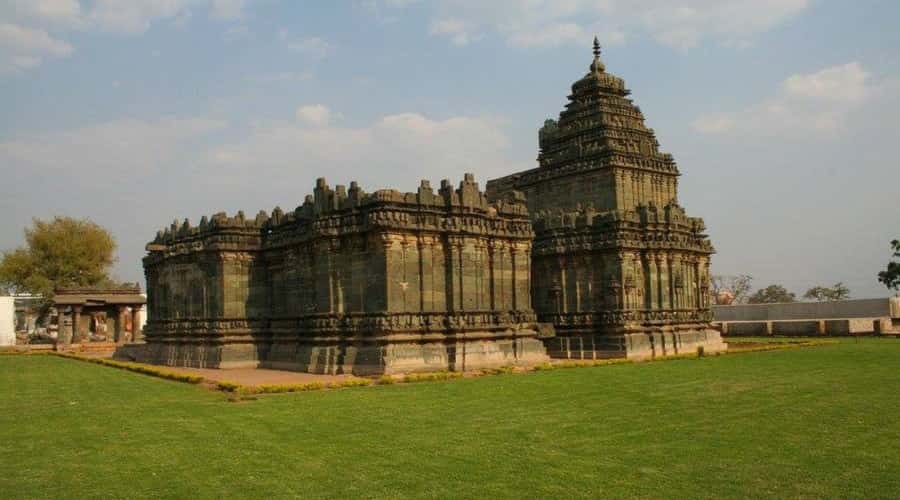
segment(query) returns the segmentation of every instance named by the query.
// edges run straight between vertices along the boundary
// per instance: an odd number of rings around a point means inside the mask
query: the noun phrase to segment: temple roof
[[[138,283],[107,287],[73,287],[57,288],[54,293],[54,302],[56,306],[79,305],[89,305],[96,306],[109,304],[134,305],[144,304],[146,300]]]
[[[627,97],[630,93],[623,79],[606,71],[606,66],[601,57],[601,47],[595,36],[592,53],[593,57],[586,75],[572,84],[572,93],[568,97],[569,101],[557,120],[547,120],[539,132],[540,152],[538,159],[541,167],[555,168],[583,161],[606,163],[603,159],[615,154],[633,157],[652,170],[677,176],[677,169],[671,156],[660,152],[654,131],[646,126],[641,110]]]
[[[598,40],[595,36],[593,44],[593,59],[589,67],[589,71],[584,77],[573,84],[572,88],[573,94],[586,91],[595,90],[601,90],[623,96],[627,95],[631,92],[624,87],[624,80],[612,74],[606,73],[606,67],[600,56],[602,51]]]

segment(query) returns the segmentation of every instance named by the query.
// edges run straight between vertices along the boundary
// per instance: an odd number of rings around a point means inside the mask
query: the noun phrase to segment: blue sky
[[[421,178],[459,180],[464,172],[475,172],[478,181],[535,166],[538,126],[561,110],[572,83],[587,71],[593,34],[600,36],[608,71],[624,78],[665,151],[673,153],[681,168],[680,201],[692,215],[705,217],[715,247],[714,274],[750,273],[759,287],[778,282],[799,293],[814,285],[844,281],[857,297],[886,295],[874,276],[887,263],[889,239],[900,237],[900,166],[896,158],[900,134],[900,3],[893,1],[757,0],[567,0],[545,1],[390,0],[331,2],[272,0],[0,0],[0,237],[0,250],[19,246],[30,219],[61,214],[91,218],[113,231],[119,242],[118,278],[140,280],[143,245],[174,218],[194,220],[212,212],[296,207],[321,175],[334,185],[356,180],[368,191],[389,186],[411,191]]]

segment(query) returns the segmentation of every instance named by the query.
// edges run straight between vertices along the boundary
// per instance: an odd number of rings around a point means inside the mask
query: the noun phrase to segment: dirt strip
[[[207,380],[218,382],[230,382],[246,386],[300,384],[305,384],[314,382],[329,383],[337,383],[360,378],[350,375],[329,375],[279,370],[250,368],[220,369],[189,368],[181,367],[159,367],[155,365],[146,365],[152,366],[176,373],[201,376]]]

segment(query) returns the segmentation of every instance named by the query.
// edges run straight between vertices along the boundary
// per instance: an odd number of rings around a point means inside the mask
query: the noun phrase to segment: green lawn
[[[570,369],[438,382],[274,395],[236,404],[207,389],[76,361],[46,356],[0,356],[0,498],[167,497],[192,498],[250,497],[429,498],[651,497],[660,498],[897,498],[900,494],[900,341],[869,339],[827,346],[653,363]]]

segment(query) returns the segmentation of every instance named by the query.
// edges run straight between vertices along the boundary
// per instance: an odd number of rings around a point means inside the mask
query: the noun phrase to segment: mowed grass
[[[870,339],[827,346],[694,359],[504,375],[431,383],[382,386],[267,396],[237,403],[204,388],[51,356],[0,356],[0,498],[67,498],[240,498],[544,498],[548,497],[691,498],[897,498],[900,494],[900,341]]]

